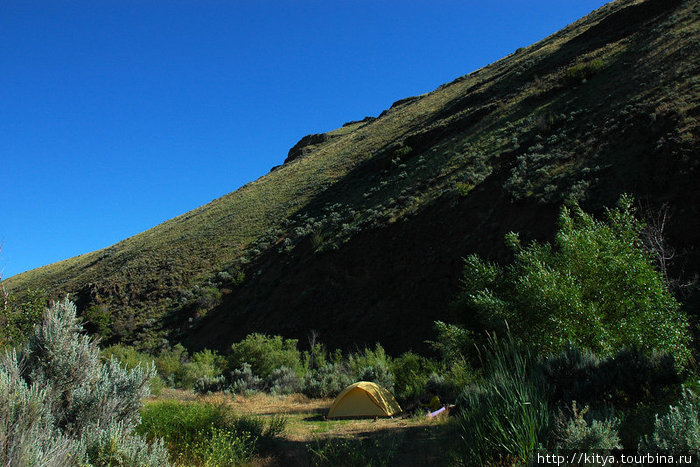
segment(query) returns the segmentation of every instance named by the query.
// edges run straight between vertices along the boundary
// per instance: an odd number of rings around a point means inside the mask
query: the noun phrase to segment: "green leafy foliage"
[[[352,378],[357,381],[372,381],[393,392],[394,386],[394,376],[390,370],[390,365],[391,359],[386,354],[382,346],[378,342],[373,349],[367,347],[363,351],[352,353],[347,356],[347,366]]]
[[[679,304],[670,293],[662,275],[654,269],[651,254],[644,249],[639,236],[644,224],[635,218],[631,198],[623,197],[616,209],[608,210],[605,222],[596,220],[577,206],[562,209],[559,221],[560,226],[554,244],[532,242],[528,247],[521,247],[514,233],[506,237],[514,251],[514,262],[505,268],[485,262],[473,254],[466,259],[459,304],[466,314],[475,313],[482,329],[502,329],[506,321],[518,339],[542,353],[562,351],[570,341],[582,345],[599,354],[607,354],[625,346],[638,348],[647,352],[659,350],[672,354],[680,365],[684,365],[690,356],[688,324]]]
[[[237,393],[246,393],[246,394],[264,390],[265,386],[265,383],[263,379],[253,373],[252,369],[250,364],[244,362],[240,368],[236,369],[231,373],[232,389]]]
[[[469,194],[471,190],[473,190],[475,186],[473,184],[465,182],[458,182],[454,185],[459,195],[465,197]]]
[[[426,393],[426,388],[433,375],[440,371],[438,363],[413,352],[407,352],[391,360],[390,370],[394,376],[394,393],[396,398],[402,403],[411,402],[415,402]],[[438,389],[436,393],[443,396],[444,392]]]
[[[162,440],[154,440],[151,445],[144,442],[142,438],[133,434],[133,429],[127,429],[123,422],[116,422],[108,425],[105,429],[85,432],[82,441],[82,446],[85,450],[89,465],[100,466],[118,467],[125,466],[162,467],[164,461],[168,462],[167,452],[163,446]]]
[[[89,333],[97,335],[101,339],[108,340],[111,336],[111,314],[107,307],[96,305],[90,307],[83,313],[82,317],[85,323],[85,328]]]
[[[244,340],[232,345],[232,350],[229,360],[230,368],[239,368],[244,363],[249,363],[254,374],[264,379],[268,378],[275,369],[284,366],[294,370],[299,374],[303,376],[303,369],[301,355],[297,347],[297,339],[285,339],[280,336],[271,336],[256,333],[248,335]]]
[[[40,321],[47,304],[47,294],[42,290],[29,290],[21,296],[17,295],[10,295],[6,298],[0,298],[0,340],[0,349],[5,348],[10,348],[18,345],[25,341],[31,333],[35,325]]]
[[[299,393],[304,386],[304,382],[293,369],[283,366],[273,370],[268,379],[267,383],[269,390],[272,394],[288,394]]]
[[[151,381],[151,387],[158,390],[166,386],[177,388],[193,389],[198,383],[200,388],[207,387],[209,391],[223,379],[223,374],[227,366],[227,360],[216,352],[206,349],[191,355],[182,345],[178,344],[171,348],[164,349],[155,357],[147,353],[139,351],[135,348],[124,344],[117,344],[105,348],[102,352],[103,358],[114,358],[128,369],[134,368],[138,365],[154,365],[158,372]]]
[[[427,342],[431,347],[441,355],[443,361],[454,362],[473,352],[474,338],[472,332],[460,326],[446,323],[437,320],[434,324],[435,331],[437,335],[437,340]]]
[[[202,466],[211,467],[223,467],[239,465],[244,463],[250,460],[254,454],[255,443],[256,439],[248,432],[241,432],[213,427],[207,432],[200,432],[191,447],[191,459],[198,459]]]
[[[311,371],[307,374],[303,391],[306,396],[313,397],[322,397],[320,398],[332,397],[341,392],[345,387],[354,382],[349,374],[347,367],[342,363],[329,363]]]
[[[156,367],[160,376],[172,387],[192,389],[199,380],[204,380],[208,381],[216,379],[222,375],[227,366],[226,359],[215,352],[206,349],[190,356],[186,349],[180,343],[173,347],[162,351],[155,360]]]

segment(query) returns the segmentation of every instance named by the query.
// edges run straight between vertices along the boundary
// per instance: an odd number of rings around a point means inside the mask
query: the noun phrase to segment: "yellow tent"
[[[361,381],[353,384],[344,389],[336,398],[328,413],[328,418],[357,417],[389,417],[401,412],[401,409],[394,397],[388,390],[372,382]]]

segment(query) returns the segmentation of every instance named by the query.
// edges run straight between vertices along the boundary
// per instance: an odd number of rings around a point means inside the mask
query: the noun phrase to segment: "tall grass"
[[[527,350],[520,348],[508,333],[505,339],[499,340],[494,336],[490,337],[482,358],[487,376],[483,382],[465,389],[460,397],[461,408],[458,423],[460,436],[456,452],[456,463],[463,465],[482,465],[499,458],[518,463],[528,463],[549,428],[549,414],[545,389],[540,381],[533,377],[530,370],[535,360],[533,355]]]
[[[284,431],[286,419],[278,417],[268,422],[258,418],[234,415],[226,405],[201,402],[158,401],[148,403],[141,412],[142,421],[137,430],[149,439],[162,438],[166,446],[176,461],[181,465],[222,466],[238,465],[249,461],[266,442]]]

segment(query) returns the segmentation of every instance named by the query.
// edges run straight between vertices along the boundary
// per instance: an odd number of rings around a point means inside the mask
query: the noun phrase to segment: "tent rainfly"
[[[388,390],[372,382],[361,381],[353,384],[345,388],[337,397],[331,407],[328,414],[328,418],[365,417],[390,417],[401,412],[401,409],[394,397]]]

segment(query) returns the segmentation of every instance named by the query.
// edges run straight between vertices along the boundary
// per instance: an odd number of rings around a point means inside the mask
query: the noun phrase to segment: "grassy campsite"
[[[421,416],[400,416],[392,418],[368,418],[330,419],[326,418],[333,399],[312,399],[299,394],[283,396],[259,393],[247,396],[216,395],[198,396],[180,391],[167,391],[146,403],[145,411],[149,412],[160,404],[179,404],[192,407],[199,407],[203,404],[215,406],[223,411],[260,421],[260,423],[281,426],[273,438],[265,441],[257,454],[246,461],[252,466],[280,465],[450,465],[447,451],[438,447],[450,442],[450,426],[446,417],[432,418]]]
[[[26,344],[2,361],[4,403],[16,408],[20,423],[65,458],[85,458],[95,465],[152,465],[163,463],[198,466],[253,465],[449,465],[526,464],[542,453],[595,452],[611,456],[622,449],[698,460],[698,379],[692,359],[687,319],[639,238],[643,224],[636,218],[630,197],[625,197],[600,221],[576,206],[562,207],[556,243],[521,245],[514,233],[504,239],[514,251],[513,263],[502,269],[475,256],[464,259],[463,290],[453,304],[488,322],[471,324],[476,333],[460,325],[436,322],[432,356],[408,352],[392,357],[379,344],[354,351],[332,350],[310,334],[308,349],[300,349],[298,340],[255,333],[232,345],[227,356],[207,349],[191,354],[181,345],[165,349],[155,356],[121,344],[100,348],[95,340],[84,334],[75,305],[67,298],[48,309]],[[503,314],[501,327],[493,324],[494,314],[478,314],[480,309],[496,310],[495,301]],[[42,411],[31,414],[16,397],[39,403]],[[535,314],[542,302],[549,304],[547,314]]]

